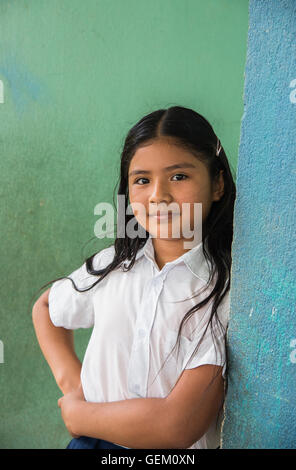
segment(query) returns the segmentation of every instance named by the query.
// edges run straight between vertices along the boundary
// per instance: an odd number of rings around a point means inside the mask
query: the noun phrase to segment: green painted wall
[[[244,70],[248,24],[248,2],[243,0],[107,0],[82,2],[77,0],[20,0],[0,2],[0,71],[1,215],[1,292],[0,339],[5,354],[0,360],[1,425],[0,448],[64,448],[70,438],[61,419],[57,401],[61,394],[39,349],[32,325],[30,301],[42,285],[54,278],[68,274],[82,264],[85,257],[109,244],[110,240],[92,240],[95,221],[94,208],[99,201],[112,202],[119,164],[120,153],[126,133],[133,124],[145,114],[161,107],[183,105],[197,110],[208,118],[222,141],[234,169],[236,169],[243,101]],[[78,353],[81,359],[90,333],[89,329],[75,332]]]

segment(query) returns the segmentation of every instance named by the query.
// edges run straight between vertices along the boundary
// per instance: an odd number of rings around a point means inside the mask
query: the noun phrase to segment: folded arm
[[[50,289],[44,292],[34,304],[32,312],[32,319],[38,341],[43,354],[52,372],[59,387],[63,393],[67,393],[79,386],[80,382],[81,363],[78,358],[75,352],[73,331],[60,327],[56,327],[52,322],[50,318],[49,311],[48,297]]]
[[[64,420],[74,434],[104,439],[119,445],[131,448],[188,448],[201,438],[215,418],[223,401],[224,383],[221,373],[222,367],[209,365],[204,365],[196,368],[184,370],[174,388],[166,398],[140,398],[102,403],[93,403],[77,399],[67,401],[67,396],[60,402]],[[213,379],[215,373],[217,378]]]

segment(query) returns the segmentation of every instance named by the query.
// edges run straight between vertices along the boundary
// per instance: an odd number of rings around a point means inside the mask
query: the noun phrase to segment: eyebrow
[[[190,163],[183,162],[185,163],[181,163],[169,166],[169,167],[164,168],[164,171],[168,171],[176,169],[189,168],[196,168],[196,166]],[[139,174],[150,174],[151,172],[146,170],[136,169],[138,170],[134,170],[128,174],[131,176]]]

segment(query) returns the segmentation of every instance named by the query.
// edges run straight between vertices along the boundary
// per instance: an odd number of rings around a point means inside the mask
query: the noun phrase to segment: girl
[[[178,106],[161,109],[144,116],[128,133],[122,153],[118,195],[125,195],[125,206],[140,204],[145,210],[131,213],[125,217],[125,236],[116,236],[114,244],[93,255],[80,267],[67,277],[57,279],[50,288],[39,297],[33,308],[33,322],[41,349],[64,396],[58,402],[65,425],[73,438],[67,448],[184,448],[197,449],[218,447],[224,398],[226,389],[226,347],[225,342],[228,317],[235,186],[226,155],[209,122],[194,110]],[[82,365],[75,354],[72,329],[94,327]],[[177,220],[183,228],[183,221],[203,235],[188,249],[184,242],[191,238],[181,233],[176,238],[174,230]],[[144,236],[130,236],[127,228],[132,219]],[[202,204],[201,226],[196,227],[194,205]],[[172,203],[181,210],[161,215]],[[168,229],[166,236],[159,235],[164,222]],[[184,203],[189,204],[189,213],[184,210]]]

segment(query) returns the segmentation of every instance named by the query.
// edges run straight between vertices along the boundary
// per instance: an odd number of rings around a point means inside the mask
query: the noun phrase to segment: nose
[[[172,200],[172,198],[169,192],[167,185],[163,183],[164,182],[159,179],[154,182],[154,183],[151,187],[151,193],[149,199],[149,203],[152,204],[158,204],[162,203],[169,204]]]

